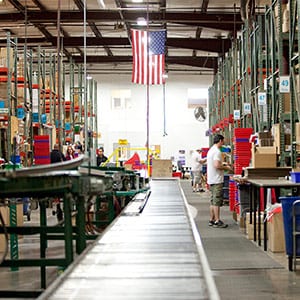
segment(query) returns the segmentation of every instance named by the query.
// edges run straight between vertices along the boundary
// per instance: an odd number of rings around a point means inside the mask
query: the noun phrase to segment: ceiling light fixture
[[[106,8],[106,6],[104,2],[104,0],[97,0],[99,6],[103,8]]]
[[[138,18],[137,19],[137,25],[140,26],[146,26],[147,24],[147,22],[145,18],[141,17],[140,17]]]
[[[124,24],[117,22],[118,23],[114,24],[114,30],[117,31],[123,31],[124,29]]]
[[[142,3],[144,1],[142,0],[132,0],[133,3]]]

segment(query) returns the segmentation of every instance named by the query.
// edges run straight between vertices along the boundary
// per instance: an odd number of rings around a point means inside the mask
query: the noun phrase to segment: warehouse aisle
[[[288,271],[288,267],[287,260],[284,254],[281,255],[264,252],[262,247],[258,247],[256,243],[249,241],[234,220],[228,206],[224,206],[221,211],[221,217],[223,221],[229,224],[228,228],[213,228],[208,226],[209,212],[209,192],[201,193],[192,193],[191,184],[189,180],[181,180],[181,186],[188,202],[193,208],[196,224],[199,230],[205,252],[215,280],[218,291],[222,300],[243,299],[243,300],[278,299],[285,300],[298,299],[300,294],[300,271],[294,272]]]

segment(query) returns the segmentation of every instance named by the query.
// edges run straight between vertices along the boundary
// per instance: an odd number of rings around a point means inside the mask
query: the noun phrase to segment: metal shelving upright
[[[70,87],[69,85],[70,90],[71,112],[71,117],[70,119],[71,123],[71,127],[73,130],[73,139],[75,139],[75,135],[80,136],[80,131],[83,127],[84,117],[83,119],[84,114],[83,96],[84,91],[83,80],[83,69],[82,65],[77,65],[71,60],[69,64],[69,77]]]
[[[251,127],[251,121],[249,117],[249,113],[245,112],[245,106],[251,107],[250,95],[251,91],[251,63],[250,34],[250,30],[247,19],[244,28],[243,26],[241,37],[240,60],[241,60],[240,89],[240,103],[238,108],[236,108],[240,110],[240,121],[241,127]]]
[[[220,132],[225,135],[228,142],[231,146],[232,136],[232,126],[239,126],[233,122],[233,111],[237,106],[239,101],[240,83],[239,79],[238,50],[238,41],[233,41],[234,46],[225,57],[219,59],[219,64],[218,71],[215,77],[213,84],[209,89],[209,122],[212,133]]]
[[[265,71],[264,67],[265,63],[265,57],[263,53],[264,41],[263,37],[264,27],[263,17],[259,15],[256,20],[253,24],[253,28],[250,34],[250,48],[252,49],[251,54],[251,84],[250,97],[251,109],[252,123],[249,124],[254,130],[256,132],[262,131],[265,126],[267,127],[268,120],[264,118],[264,106],[260,105],[258,101],[259,96],[264,90],[264,85]]]
[[[230,116],[230,114],[232,110],[234,99],[234,95],[232,90],[234,85],[235,77],[234,79],[235,73],[235,65],[234,58],[232,54],[232,50],[230,50],[226,57],[226,58],[223,65],[224,71],[223,71],[225,75],[224,78],[224,89],[225,87],[224,94],[222,100],[222,105],[220,114],[221,118],[219,122],[220,122],[221,127],[228,142],[232,141],[232,136],[231,123],[229,122]]]
[[[290,0],[289,7],[290,14],[289,15],[289,41],[290,45],[289,58],[290,80],[290,86],[291,90],[290,99],[291,115],[290,113],[291,129],[291,143],[292,147],[291,152],[291,163],[292,167],[296,167],[297,159],[297,153],[300,146],[296,146],[299,141],[299,136],[297,139],[296,132],[296,121],[300,119],[300,92],[299,67],[300,59],[299,55],[300,43],[300,33],[299,29],[300,23],[300,12],[299,1],[295,0]]]
[[[3,132],[0,133],[5,137],[1,142],[0,147],[1,152],[0,156],[10,160],[11,156],[15,151],[14,147],[13,142],[14,133],[12,131],[13,121],[16,117],[16,102],[17,102],[15,93],[17,80],[15,79],[17,61],[16,63],[17,44],[17,40],[11,37],[10,33],[8,31],[7,36],[6,50],[5,48],[4,50],[6,57],[3,57],[6,67],[3,68],[3,75],[2,86],[3,90],[4,102],[4,106],[1,110],[1,115],[0,119],[2,126]]]
[[[282,1],[277,0],[273,0],[270,6],[266,8],[265,17],[265,36],[266,64],[267,84],[266,82],[267,89],[268,111],[267,113],[269,118],[268,122],[270,127],[275,124],[279,124],[279,147],[278,152],[280,155],[280,165],[282,166],[286,165],[287,160],[290,156],[290,152],[286,148],[285,132],[287,127],[291,125],[290,113],[285,112],[285,102],[286,95],[280,91],[280,81],[283,76],[288,74],[288,69],[285,60],[287,59],[285,53],[288,46],[288,35],[282,32]]]
[[[259,95],[263,90],[263,80],[265,75],[264,66],[263,43],[263,33],[264,23],[261,15],[257,15],[255,19],[251,20],[245,20],[245,24],[242,30],[240,41],[239,55],[240,61],[240,99],[237,109],[241,109],[241,127],[248,128],[252,127],[254,132],[261,131],[264,125],[263,114],[263,107],[257,103]]]

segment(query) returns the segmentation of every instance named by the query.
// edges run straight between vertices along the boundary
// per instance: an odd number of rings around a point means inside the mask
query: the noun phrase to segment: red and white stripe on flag
[[[163,84],[165,81],[164,77],[165,69],[165,34],[166,34],[165,30],[157,31],[152,31],[132,30],[132,41],[133,45],[132,47],[133,59],[132,82],[139,84]]]

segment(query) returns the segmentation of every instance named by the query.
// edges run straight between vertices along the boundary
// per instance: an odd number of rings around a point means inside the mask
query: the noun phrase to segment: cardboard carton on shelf
[[[2,233],[0,236],[0,255],[4,255],[3,254],[5,251],[7,241],[6,240],[4,235]]]
[[[0,212],[2,215],[3,220],[5,225],[8,225],[9,223],[9,210],[8,206],[1,206],[0,208]]]
[[[261,147],[257,147],[257,146],[253,144],[252,146],[251,153],[252,154],[251,159],[252,163],[252,167],[257,168],[272,168],[277,166],[277,159],[276,148],[275,146]]]
[[[277,152],[277,154],[280,154],[281,133],[281,129],[282,130],[280,124],[273,124],[272,129],[272,131],[274,139],[274,146],[276,146]],[[291,145],[291,135],[289,129],[289,127],[285,133],[284,132],[284,137],[285,151],[290,151]],[[297,136],[298,136],[300,140],[299,132],[300,128],[298,124],[300,123],[295,123],[296,139],[296,143],[297,141]],[[300,150],[300,143],[298,147],[296,148]]]
[[[282,95],[283,103],[283,107],[284,113],[290,113],[291,109],[290,106],[290,93],[285,93],[283,94]]]
[[[246,178],[252,179],[256,178],[273,179],[278,179],[279,177],[283,177],[290,176],[290,173],[292,169],[291,167],[283,167],[263,168],[259,168],[247,167],[245,168],[244,169],[244,174]]]
[[[10,221],[10,206],[6,205],[7,206],[2,206],[0,207],[0,211],[2,215],[3,219],[5,225],[10,226],[11,226]],[[16,226],[23,226],[24,222],[23,211],[23,203],[17,203],[16,206],[17,223]],[[5,234],[1,234],[0,237],[0,253],[4,248],[5,243],[4,235]],[[18,238],[22,238],[23,237],[22,235],[18,235]],[[10,238],[10,235],[7,237]]]
[[[295,134],[296,138],[295,143],[296,141],[296,151],[299,152],[300,152],[300,123],[298,122],[296,123],[295,124]]]
[[[273,124],[272,128],[272,132],[274,139],[274,146],[275,146],[277,150],[277,154],[280,154],[280,125],[279,123],[277,124]]]

